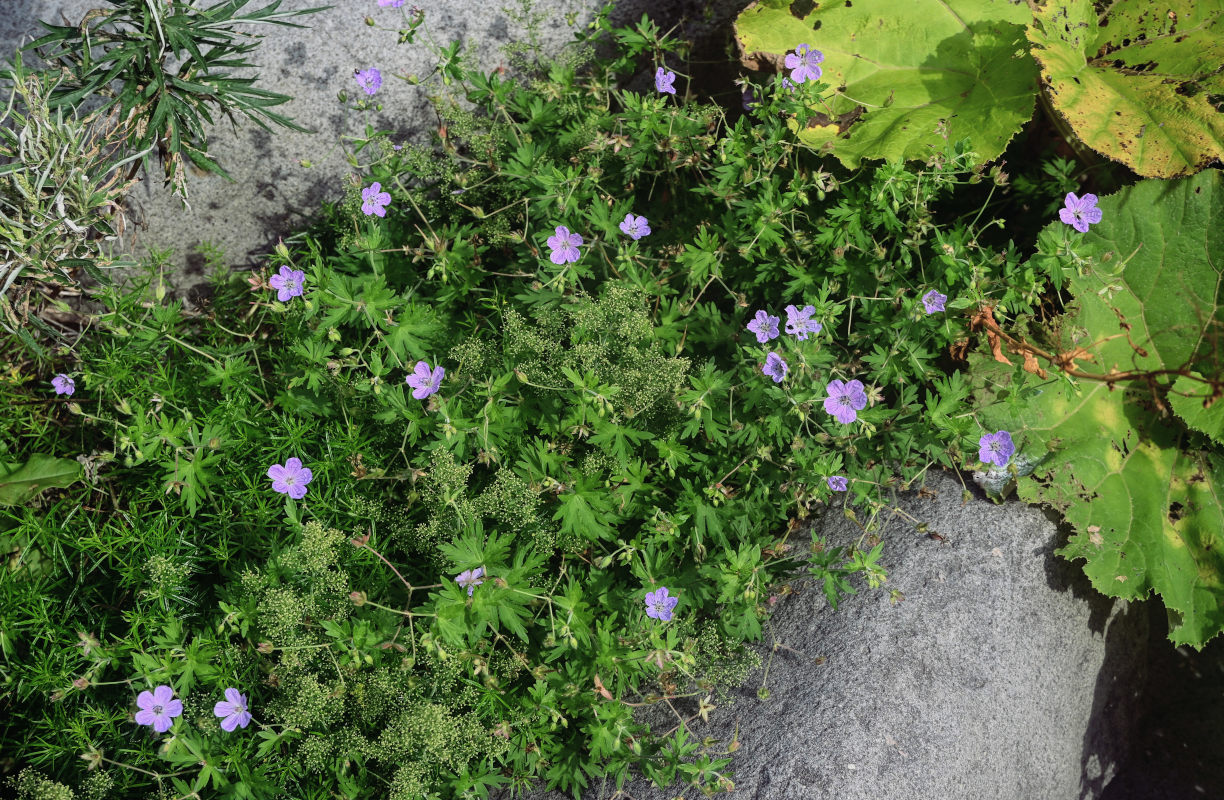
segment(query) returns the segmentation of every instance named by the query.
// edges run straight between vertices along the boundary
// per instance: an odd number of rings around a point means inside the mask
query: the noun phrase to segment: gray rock
[[[834,612],[812,580],[804,578],[778,603],[760,652],[768,660],[774,643],[765,701],[756,696],[764,674],[759,670],[734,692],[738,701],[692,723],[692,741],[710,737],[727,743],[738,728],[739,749],[733,755],[734,796],[762,800],[812,798],[839,800],[980,800],[986,798],[1073,800],[1096,798],[1126,758],[1145,676],[1148,616],[1144,606],[1112,601],[1093,591],[1079,567],[1053,555],[1059,529],[1038,510],[1018,503],[994,504],[980,496],[962,504],[962,483],[942,472],[928,477],[934,500],[907,493],[898,505],[944,539],[929,538],[898,514],[883,529],[886,588],[848,596]],[[655,789],[639,777],[623,787],[634,800],[700,797],[694,788]],[[835,511],[817,524],[830,544],[850,544],[861,531]],[[614,797],[614,781],[584,791],[583,800]],[[668,712],[649,718],[665,730],[675,722]],[[562,800],[559,793],[534,792],[531,800]],[[905,598],[893,605],[887,588],[901,591]]]

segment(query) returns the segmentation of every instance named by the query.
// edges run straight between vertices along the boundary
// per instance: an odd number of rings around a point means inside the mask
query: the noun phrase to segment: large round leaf
[[[1026,6],[1003,0],[857,0],[820,3],[760,0],[743,11],[734,25],[743,60],[749,67],[783,69],[784,56],[802,42],[824,53],[823,80],[836,87],[828,105],[798,135],[811,146],[827,146],[845,165],[854,167],[863,159],[924,159],[944,148],[944,139],[970,138],[982,161],[995,159],[1033,113],[1038,68],[1028,51],[1023,31],[1031,16]]]
[[[1115,0],[1099,18],[1091,0],[1051,0],[1040,8],[1028,32],[1052,104],[1086,145],[1147,177],[1171,177],[1191,174],[1224,155],[1224,36],[1224,0],[1171,0],[1156,5],[1148,0]]]
[[[1075,391],[1055,379],[1034,388],[1032,375],[1019,373],[1029,385],[1020,390],[998,363],[983,358],[974,363],[981,419],[988,430],[1009,429],[1026,457],[1043,459],[1031,475],[1018,481],[1018,494],[1026,501],[1048,503],[1062,513],[1075,532],[1059,554],[1086,562],[1084,568],[1096,589],[1114,597],[1141,598],[1158,591],[1171,614],[1171,640],[1199,647],[1224,629],[1224,462],[1219,450],[1195,451],[1184,428],[1158,412],[1153,398],[1166,397],[1172,379],[1166,375],[1153,388],[1140,381],[1120,382],[1112,391],[1105,382],[1083,379]],[[1218,225],[1224,208],[1224,176],[1213,170],[1180,181],[1145,181],[1099,201],[1104,217],[1083,239],[1105,269],[1124,260],[1125,268],[1114,278],[1093,272],[1069,281],[1074,302],[1055,326],[1051,348],[1076,355],[1078,370],[1096,374],[1205,367],[1218,359],[1219,331],[1224,324],[1224,226]]]

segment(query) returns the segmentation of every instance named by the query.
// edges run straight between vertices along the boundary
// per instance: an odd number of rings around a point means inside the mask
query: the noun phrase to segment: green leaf
[[[1204,404],[1211,396],[1210,387],[1201,381],[1184,375],[1178,377],[1169,393],[1169,402],[1175,413],[1184,420],[1189,427],[1206,434],[1218,444],[1224,444],[1224,403],[1217,398],[1209,407],[1204,408]],[[1197,373],[1192,373],[1196,376],[1203,377]]]
[[[814,147],[827,146],[844,165],[855,168],[862,159],[924,159],[944,149],[944,140],[970,138],[982,162],[999,157],[1009,141],[1032,116],[1038,67],[1027,50],[1024,34],[1030,13],[1025,5],[1001,0],[942,0],[938,2],[896,2],[892,0],[837,0],[819,5],[804,16],[796,13],[790,0],[760,0],[741,13],[734,25],[744,64],[758,69],[766,65],[785,73],[784,56],[802,42],[824,53],[822,81],[835,87],[832,99],[811,109],[815,114],[798,133],[800,140]]]
[[[564,492],[557,496],[561,506],[554,515],[552,520],[561,520],[561,529],[563,533],[575,535],[580,541],[589,542],[599,539],[612,539],[616,531],[607,523],[606,517],[610,512],[608,501],[603,495],[591,495],[575,492]]]
[[[1224,460],[1218,454],[1193,451],[1185,431],[1158,416],[1152,398],[1172,382],[1165,376],[1152,388],[1140,381],[1122,382],[1112,391],[1104,381],[1082,379],[1077,391],[1050,380],[1024,402],[992,403],[1008,385],[1002,366],[982,356],[973,365],[976,381],[994,385],[977,393],[986,430],[1009,429],[1024,459],[1041,459],[1030,476],[1017,481],[1020,499],[1049,504],[1062,513],[1075,532],[1059,555],[1082,560],[1095,588],[1113,597],[1141,598],[1158,591],[1171,615],[1170,639],[1199,648],[1224,628]],[[1218,224],[1224,199],[1224,179],[1217,171],[1178,181],[1145,181],[1099,201],[1104,219],[1084,236],[1085,244],[1126,264],[1115,276],[1095,271],[1069,280],[1075,306],[1055,328],[1053,348],[1064,353],[1077,351],[1077,369],[1090,373],[1179,369],[1197,363],[1210,364],[1212,333],[1224,325],[1224,229]]]
[[[34,454],[23,464],[0,462],[0,505],[9,506],[23,504],[45,489],[54,488],[66,488],[83,477],[83,467],[78,461],[41,454]]]
[[[1027,33],[1049,89],[1048,99],[1084,144],[1147,177],[1171,177],[1193,174],[1224,154],[1224,73],[1218,67],[1224,60],[1224,3],[1219,0],[1171,0],[1156,7],[1147,0],[1115,0],[1099,19],[1092,0],[1055,0],[1040,8]]]

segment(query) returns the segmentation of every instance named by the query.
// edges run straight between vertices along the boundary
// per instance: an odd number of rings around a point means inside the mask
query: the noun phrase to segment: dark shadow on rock
[[[1057,526],[1057,535],[1034,553],[1044,555],[1047,584],[1056,591],[1069,592],[1075,597],[1089,604],[1090,612],[1089,627],[1095,634],[1104,634],[1106,623],[1111,613],[1114,601],[1095,589],[1083,569],[1084,562],[1080,560],[1072,561],[1056,554],[1056,550],[1066,545],[1074,530],[1057,511],[1041,505],[1040,510],[1044,516]]]
[[[1133,653],[1145,650],[1148,642],[1148,610],[1143,602],[1130,602],[1125,609],[1113,617],[1103,634],[1105,643],[1105,654],[1094,692],[1090,722],[1083,738],[1081,798],[1098,798],[1105,786],[1126,763],[1138,730],[1138,722],[1144,713],[1142,688],[1147,680],[1147,659],[1136,659]],[[1108,763],[1102,755],[1109,753],[1120,756],[1118,763]],[[1112,606],[1113,602],[1098,594],[1102,605]],[[1094,604],[1093,619],[1097,615]]]

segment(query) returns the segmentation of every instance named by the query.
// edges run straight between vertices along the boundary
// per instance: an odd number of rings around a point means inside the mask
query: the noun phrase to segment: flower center
[[[850,399],[848,395],[842,395],[838,400],[839,403],[844,406],[850,406]]]
[[[287,476],[285,480],[286,485],[293,486],[296,482],[296,477],[292,476]]]
[[[162,715],[164,712],[163,706],[159,705],[154,705],[151,712],[158,716]]]

